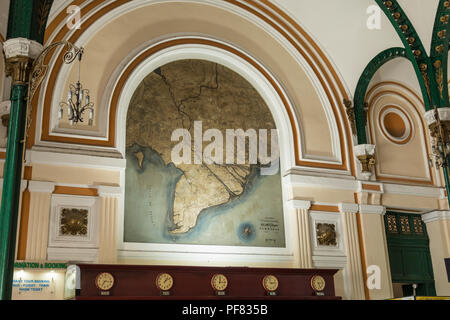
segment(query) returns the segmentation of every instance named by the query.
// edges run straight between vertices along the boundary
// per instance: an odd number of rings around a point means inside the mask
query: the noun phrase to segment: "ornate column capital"
[[[33,62],[43,49],[42,45],[35,41],[23,38],[13,38],[4,42],[3,46],[6,59],[6,65],[5,72],[7,76],[12,76],[12,85],[27,85]]]
[[[438,114],[441,121],[450,121],[450,108],[448,107],[438,108]],[[428,125],[429,126],[430,126],[436,122],[436,120],[434,116],[434,110],[430,110],[426,112],[425,111],[424,117]]]
[[[371,144],[361,144],[354,147],[354,151],[355,155],[360,162],[361,164],[361,173],[363,177],[367,180],[371,177],[373,165],[375,164],[375,145]]]

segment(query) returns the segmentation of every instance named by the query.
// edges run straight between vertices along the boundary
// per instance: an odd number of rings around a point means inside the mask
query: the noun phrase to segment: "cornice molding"
[[[376,205],[365,205],[361,204],[363,205],[359,205],[359,212],[362,214],[376,214],[383,215],[386,213],[386,209],[384,206]]]
[[[359,208],[358,204],[345,203],[341,203],[338,205],[340,213],[357,213],[359,209]]]
[[[446,220],[450,220],[450,211],[434,211],[422,215],[422,219],[426,224],[429,223],[437,221]]]
[[[123,190],[121,187],[115,186],[98,186],[97,188],[99,197],[105,197],[103,198],[110,197],[118,197],[122,195]]]
[[[55,183],[51,182],[41,181],[29,181],[28,189],[31,192],[52,193],[54,193],[53,192],[55,188]]]
[[[303,209],[307,210],[310,209],[311,205],[311,201],[302,200],[298,200],[292,199],[294,200],[289,200],[288,202],[291,207],[295,209]]]

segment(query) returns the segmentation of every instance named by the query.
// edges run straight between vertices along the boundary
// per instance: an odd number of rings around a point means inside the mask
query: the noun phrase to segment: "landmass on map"
[[[127,116],[127,156],[134,156],[141,168],[146,156],[137,146],[148,147],[157,152],[166,165],[172,163],[171,152],[176,142],[171,141],[172,132],[179,128],[187,129],[193,138],[194,121],[202,121],[204,131],[214,127],[224,133],[226,129],[271,129],[275,129],[275,124],[268,108],[263,100],[253,87],[241,76],[225,67],[214,63],[198,60],[180,60],[159,68],[147,76],[137,88],[131,100]],[[207,209],[225,204],[242,195],[250,178],[259,165],[248,164],[248,145],[245,164],[208,164],[203,161],[201,164],[179,164],[175,166],[182,172],[175,186],[171,218],[172,226],[170,233],[175,234],[185,233],[195,227],[200,213]],[[248,233],[248,228],[243,230]]]

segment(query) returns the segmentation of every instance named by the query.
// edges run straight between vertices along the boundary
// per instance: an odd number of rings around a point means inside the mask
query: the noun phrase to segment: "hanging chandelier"
[[[60,108],[58,112],[58,118],[60,121],[63,117],[64,112],[64,108],[67,108],[67,112],[69,119],[70,126],[79,122],[83,122],[83,112],[89,111],[88,125],[92,126],[93,123],[94,109],[93,110],[94,103],[90,101],[89,89],[84,89],[80,81],[80,70],[82,55],[84,50],[81,47],[77,55],[78,55],[78,80],[76,84],[69,84],[69,90],[67,96],[67,101],[60,102]]]

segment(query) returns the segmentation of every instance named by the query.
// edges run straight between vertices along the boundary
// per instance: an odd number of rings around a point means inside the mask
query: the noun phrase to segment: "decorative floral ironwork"
[[[63,208],[61,212],[60,221],[60,235],[83,236],[87,236],[88,218],[88,210],[86,209],[67,208]]]
[[[392,233],[398,233],[397,223],[396,218],[394,215],[387,215],[387,221],[388,231]]]
[[[321,223],[317,223],[316,226],[316,237],[319,245],[328,246],[336,246],[337,244],[337,237],[336,233],[335,226],[334,224]]]
[[[417,233],[422,234],[424,233],[423,226],[422,222],[421,217],[414,217],[413,220],[413,224],[414,232]]]
[[[407,233],[407,234],[411,233],[411,231],[408,217],[406,216],[401,216],[399,217],[401,228],[401,232],[403,233]]]

